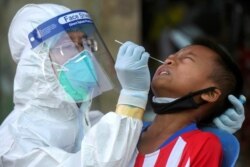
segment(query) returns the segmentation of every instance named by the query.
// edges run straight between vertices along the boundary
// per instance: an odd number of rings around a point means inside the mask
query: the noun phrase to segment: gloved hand
[[[229,95],[228,97],[229,101],[233,104],[234,108],[230,108],[225,111],[225,113],[224,113],[218,117],[216,117],[213,121],[213,122],[217,128],[224,130],[232,134],[236,132],[236,131],[240,129],[245,119],[244,111],[244,107],[243,105],[246,101],[246,97],[242,95],[241,95],[238,100],[235,96],[232,95]]]
[[[118,104],[125,104],[139,107],[143,109],[145,109],[147,101],[148,94],[150,86],[150,74],[148,66],[149,53],[145,52],[145,49],[141,46],[139,46],[132,42],[125,42],[120,48],[118,53],[116,62],[115,67],[118,78],[122,87],[122,90],[119,97]]]

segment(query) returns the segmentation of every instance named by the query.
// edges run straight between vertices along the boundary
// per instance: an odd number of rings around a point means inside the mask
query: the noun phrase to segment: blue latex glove
[[[118,78],[122,87],[122,90],[119,97],[118,104],[124,104],[136,106],[145,109],[147,101],[148,94],[150,86],[150,74],[148,66],[149,53],[145,52],[145,49],[141,46],[136,45],[135,43],[127,41],[120,48],[118,53],[116,62],[115,67]]]
[[[213,122],[217,128],[224,130],[232,134],[236,132],[236,131],[240,129],[245,119],[244,108],[243,104],[246,102],[246,97],[242,95],[241,95],[238,100],[235,96],[232,95],[229,95],[228,97],[229,101],[233,104],[234,108],[230,108],[225,111],[225,113],[224,113],[218,117],[216,117],[213,121]]]

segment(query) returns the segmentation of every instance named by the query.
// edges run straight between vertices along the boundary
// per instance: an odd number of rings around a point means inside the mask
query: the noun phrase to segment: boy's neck
[[[176,132],[190,124],[196,122],[191,118],[193,117],[185,113],[173,113],[171,114],[157,115],[152,123],[147,129],[146,131],[142,133],[141,137],[138,143],[138,150],[142,153],[147,154],[145,153],[150,153],[157,150],[162,143],[164,142]]]
[[[148,130],[152,132],[151,133],[164,134],[173,134],[177,131],[181,129],[190,124],[195,122],[192,117],[191,114],[183,113],[171,113],[173,114],[156,115],[155,119],[154,120]]]

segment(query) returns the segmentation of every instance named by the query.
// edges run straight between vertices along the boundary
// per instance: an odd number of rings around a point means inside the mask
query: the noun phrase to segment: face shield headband
[[[151,103],[153,109],[156,114],[167,114],[171,113],[180,112],[183,110],[191,109],[195,109],[199,107],[200,105],[205,104],[205,101],[203,101],[199,103],[195,102],[194,98],[196,95],[200,95],[200,94],[212,91],[216,88],[214,87],[210,87],[208,88],[196,91],[184,96],[173,101],[169,103],[157,103],[153,101],[151,97]]]
[[[60,15],[51,19],[40,25],[31,32],[29,33],[28,37],[31,44],[32,48],[33,49],[51,37],[61,32],[66,31],[70,29],[74,29],[74,27],[78,27],[85,24],[93,24],[93,20],[92,20],[87,12],[83,10],[75,10]]]

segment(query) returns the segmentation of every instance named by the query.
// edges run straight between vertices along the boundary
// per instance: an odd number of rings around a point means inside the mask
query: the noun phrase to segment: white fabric
[[[185,166],[186,167],[190,167],[190,158],[189,158]]]
[[[166,167],[177,167],[181,164],[179,164],[187,143],[182,137],[178,137],[177,141],[175,143],[173,148],[171,148],[171,151],[169,156],[166,160]],[[157,166],[156,162],[157,163],[161,157],[166,157],[166,148],[162,148],[164,149],[164,151],[161,149],[144,155],[143,162],[140,162],[139,166],[142,165],[142,167],[152,167]],[[136,162],[136,159],[139,153],[140,152],[136,149],[133,154],[133,158],[131,160],[129,164],[129,167],[134,167]],[[190,166],[190,157],[185,165],[186,167]]]
[[[175,98],[163,97],[157,97],[153,96],[153,100],[152,98],[153,102],[160,103],[170,103],[178,99],[179,98]]]
[[[171,151],[170,155],[167,162],[166,167],[177,167],[181,159],[183,151],[184,151],[186,145],[186,141],[185,141],[180,137],[178,137],[178,139],[176,143]]]
[[[55,4],[27,4],[18,11],[14,17],[10,25],[8,36],[9,44],[12,57],[15,62],[18,63],[20,59],[21,54],[23,51],[25,46],[29,46],[31,49],[31,46],[29,42],[27,37],[28,33],[29,33],[39,25],[44,22],[60,14],[70,11],[71,10],[63,6]]]
[[[1,147],[1,155],[0,166],[9,167],[14,167],[17,163],[19,167],[41,167],[48,166],[55,167],[59,166],[70,167],[81,167],[90,166],[97,167],[101,166],[114,167],[119,166],[124,167],[128,166],[128,163],[131,158],[131,154],[135,148],[137,142],[133,142],[140,137],[139,136],[142,125],[140,121],[130,118],[120,116],[112,112],[111,112],[101,118],[101,119],[86,135],[82,143],[81,149],[75,153],[71,153],[68,151],[53,144],[53,140],[44,142],[41,138],[44,136],[35,138],[33,135],[44,135],[38,133],[25,136],[18,132],[24,129],[17,129],[17,127],[15,132],[12,131],[15,125],[3,126],[0,131],[1,136],[6,136],[0,145]],[[52,138],[62,135],[62,132],[56,131],[52,131],[56,134],[49,136]],[[57,144],[63,143],[67,142],[67,138],[60,138]],[[47,132],[51,130],[52,128],[47,127]],[[71,134],[66,132],[64,137]],[[45,132],[44,126],[40,128]],[[72,129],[64,129],[69,131]],[[18,139],[18,137],[22,138],[24,139]],[[12,130],[5,130],[10,129]]]
[[[160,152],[160,150],[157,150],[157,151],[149,155],[145,155],[146,157],[143,163],[143,167],[151,167],[155,166],[155,164],[157,160],[158,156]]]
[[[0,167],[46,167],[55,167],[59,166],[68,167],[102,166],[113,167],[122,166],[126,167],[136,146],[141,131],[142,125],[141,120],[125,117],[112,112],[105,115],[99,120],[98,114],[88,117],[93,119],[97,122],[85,135],[83,130],[82,120],[84,120],[83,115],[75,103],[69,103],[58,98],[58,94],[64,94],[64,90],[60,87],[51,67],[50,61],[45,57],[38,55],[31,50],[29,45],[24,42],[28,41],[23,33],[15,39],[13,32],[17,34],[21,31],[15,31],[24,25],[29,26],[26,22],[22,22],[19,20],[17,15],[13,21],[9,36],[13,59],[18,62],[16,74],[14,81],[14,109],[2,124],[0,128],[0,134],[1,138],[0,147]],[[34,15],[46,13],[56,13],[55,6],[46,4],[45,6],[28,5],[22,9],[18,13],[23,16],[29,18],[29,15]],[[34,13],[22,13],[29,7],[34,8]],[[64,11],[65,7],[60,10],[58,6],[58,11]],[[85,136],[83,140],[81,133]],[[27,37],[28,32],[25,31]],[[30,22],[28,19],[25,21]]]

